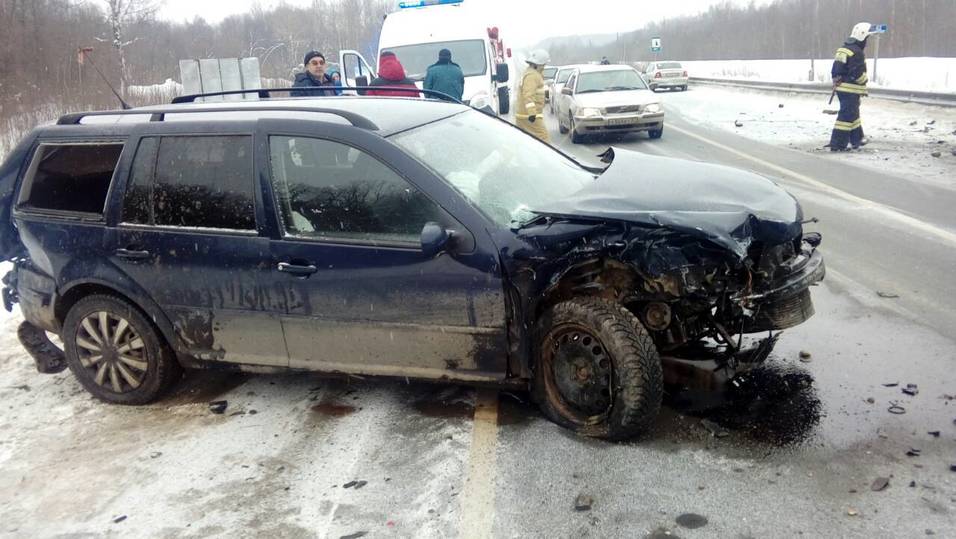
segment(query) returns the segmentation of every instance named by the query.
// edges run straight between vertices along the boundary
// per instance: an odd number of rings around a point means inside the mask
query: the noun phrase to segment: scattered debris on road
[[[735,120],[734,125],[737,127],[741,127],[743,126],[743,122],[742,122],[738,119],[739,120]]]
[[[906,453],[907,456],[912,457],[917,457],[921,455],[921,449],[915,448],[910,448]]]
[[[122,515],[113,519],[113,523],[118,523],[122,522],[128,518],[127,515]]]
[[[941,152],[937,151],[935,151],[931,153],[931,156],[935,158],[938,158],[942,156]]]
[[[894,382],[890,383],[883,383],[882,385],[885,387],[895,387],[899,385],[899,383],[897,382]]]
[[[901,389],[903,393],[912,396],[916,396],[919,392],[917,384],[905,384],[907,385]]]
[[[162,454],[162,452],[157,451],[152,453],[151,452],[150,457],[151,459],[155,459],[161,456]]]
[[[588,511],[592,508],[593,502],[593,497],[583,494],[579,494],[575,500],[574,505],[574,509],[577,511]]]
[[[851,507],[847,509],[847,515],[852,517],[859,516],[860,514],[858,510],[854,508]]]
[[[369,532],[365,531],[360,531],[355,533],[347,535],[340,536],[340,539],[358,539],[365,536]]]
[[[877,295],[882,298],[889,299],[896,299],[900,297],[899,295],[894,293],[881,291],[877,291]]]
[[[868,397],[866,400],[867,403],[870,404],[875,404],[876,401],[875,400],[873,397]]]
[[[708,519],[701,515],[693,513],[685,513],[676,517],[676,523],[682,527],[690,529],[695,529],[703,527],[708,523]]]
[[[941,434],[941,431],[937,431],[929,431],[928,434],[934,437],[939,438]]]
[[[871,491],[878,492],[883,490],[888,487],[890,481],[888,477],[876,477],[870,487]]]
[[[890,402],[891,406],[888,408],[888,412],[897,415],[901,415],[906,413],[905,408],[894,402]]]
[[[214,401],[209,403],[209,409],[212,413],[217,414],[223,414],[227,408],[228,404],[228,401],[223,400],[219,401]]]
[[[357,490],[363,487],[368,483],[364,480],[354,480],[344,484],[342,488],[346,489],[355,487],[354,488]]]
[[[799,353],[799,357],[801,362],[808,363],[812,361],[812,355],[809,351],[803,350],[802,349]]]

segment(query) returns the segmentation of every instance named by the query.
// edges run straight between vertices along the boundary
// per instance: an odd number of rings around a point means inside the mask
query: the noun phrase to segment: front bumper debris
[[[21,344],[30,354],[34,360],[38,371],[45,374],[53,374],[61,372],[67,368],[65,355],[49,338],[44,330],[24,320],[20,325],[17,332],[18,338]]]

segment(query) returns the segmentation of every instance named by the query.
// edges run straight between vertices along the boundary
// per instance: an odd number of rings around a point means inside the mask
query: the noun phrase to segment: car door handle
[[[140,260],[148,258],[151,256],[150,252],[145,250],[118,249],[115,251],[115,255],[120,258],[131,260]]]
[[[315,265],[298,265],[280,262],[277,267],[278,271],[298,276],[307,276],[316,273],[318,270]]]

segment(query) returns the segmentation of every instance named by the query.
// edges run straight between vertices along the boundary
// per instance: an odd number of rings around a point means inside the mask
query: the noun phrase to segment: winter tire
[[[663,393],[663,375],[661,361],[653,341],[638,319],[620,304],[600,298],[576,298],[556,305],[549,309],[536,326],[536,357],[533,388],[535,398],[545,415],[558,424],[586,436],[618,440],[630,438],[649,430],[660,409]]]
[[[664,129],[663,125],[661,125],[660,129],[653,130],[649,130],[648,133],[650,139],[659,139],[662,137]]]
[[[569,130],[563,123],[560,118],[560,116],[557,116],[558,122],[558,129],[560,134],[567,134]]]
[[[579,144],[584,142],[584,136],[579,134],[576,129],[573,117],[569,112],[569,127],[571,142],[574,144]]]
[[[82,386],[97,398],[110,403],[134,405],[147,403],[155,399],[181,377],[182,370],[172,351],[153,324],[132,304],[116,296],[98,294],[83,298],[70,308],[63,325],[62,336],[68,366]]]

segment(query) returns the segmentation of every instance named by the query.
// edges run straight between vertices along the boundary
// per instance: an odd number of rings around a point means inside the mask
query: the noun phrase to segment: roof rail
[[[415,92],[427,97],[434,97],[444,101],[448,101],[459,104],[463,104],[460,100],[439,91],[396,86],[323,86],[321,87],[303,87],[269,88],[222,91],[178,96],[172,99],[172,104],[193,103],[198,98],[257,93],[259,98],[267,99],[272,97],[272,92],[285,93],[290,93],[294,91],[356,91],[360,96],[371,90],[379,91],[383,90],[401,92]]]
[[[349,111],[305,105],[301,106],[287,106],[283,107],[267,104],[262,106],[250,106],[187,108],[166,106],[160,107],[148,107],[140,109],[98,111],[71,113],[61,116],[58,120],[56,125],[78,125],[84,117],[108,116],[150,115],[150,122],[161,122],[165,120],[165,114],[211,113],[219,112],[280,111],[306,112],[323,113],[339,116],[350,122],[355,127],[370,130],[379,130],[378,126],[362,115]]]

